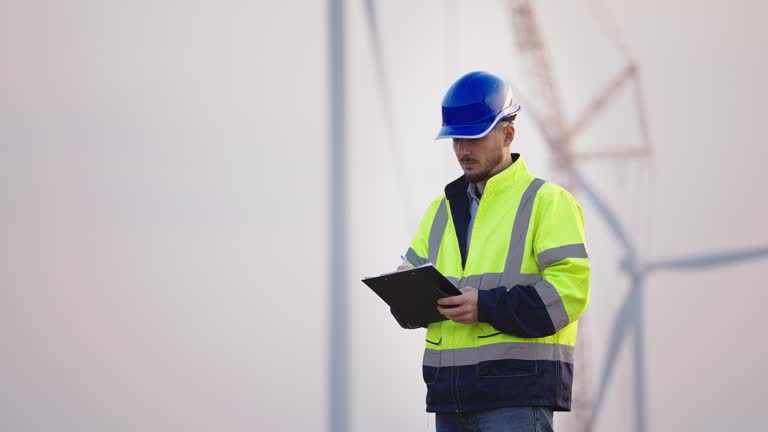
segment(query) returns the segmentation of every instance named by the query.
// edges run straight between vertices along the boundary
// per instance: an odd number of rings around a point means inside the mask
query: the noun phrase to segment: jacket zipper
[[[458,366],[452,366],[451,381],[451,385],[453,388],[454,400],[456,407],[456,413],[461,413],[461,405],[459,393],[459,387],[458,383],[459,379],[459,371]],[[455,331],[456,324],[454,323],[451,327],[451,343],[453,343]],[[459,285],[461,288],[464,275],[464,266],[462,266],[459,281]]]

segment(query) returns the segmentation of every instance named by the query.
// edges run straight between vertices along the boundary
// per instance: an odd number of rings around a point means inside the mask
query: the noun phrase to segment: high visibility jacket
[[[545,406],[557,410],[570,410],[577,321],[588,303],[590,268],[585,243],[581,208],[573,196],[561,187],[536,178],[529,173],[521,157],[513,153],[513,164],[488,180],[475,217],[470,245],[466,251],[466,241],[469,218],[468,184],[463,177],[446,186],[444,195],[432,202],[407,253],[408,260],[417,266],[431,261],[440,272],[460,288],[473,287],[478,289],[478,322],[468,325],[446,320],[428,326],[423,363],[423,377],[427,387],[427,412],[461,412],[512,406]]]

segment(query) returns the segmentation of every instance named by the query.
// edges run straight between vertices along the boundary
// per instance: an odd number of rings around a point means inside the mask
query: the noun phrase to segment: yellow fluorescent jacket
[[[432,262],[438,270],[460,288],[473,287],[478,289],[478,322],[467,325],[448,320],[431,324],[427,331],[422,374],[427,385],[427,410],[431,412],[458,412],[513,406],[546,406],[558,410],[570,410],[577,321],[588,303],[590,266],[586,250],[581,209],[574,197],[561,187],[536,178],[529,173],[520,155],[513,153],[513,165],[488,180],[475,217],[470,246],[463,261],[459,236],[466,236],[469,214],[466,190],[468,184],[463,177],[446,186],[445,194],[432,202],[422,219],[419,229],[406,254],[410,262],[416,265]]]

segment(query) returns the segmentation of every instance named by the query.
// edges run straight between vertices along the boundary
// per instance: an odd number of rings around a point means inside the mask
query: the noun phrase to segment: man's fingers
[[[457,308],[445,308],[440,306],[439,305],[437,309],[439,313],[440,313],[444,316],[449,319],[453,319],[453,318],[456,314],[455,309]]]
[[[438,306],[438,312],[450,319],[454,320],[456,318],[460,317],[466,313],[466,308],[462,307],[444,307]]]
[[[467,287],[462,290],[464,294],[438,299],[438,312],[447,318],[455,322],[466,324],[477,322],[476,315],[477,289],[471,287]]]
[[[465,300],[466,299],[464,295],[457,295],[459,296],[454,296],[442,298],[438,299],[438,304],[442,306],[454,306],[461,305]]]
[[[461,314],[455,315],[443,314],[446,318],[452,321],[459,323],[466,324],[470,324],[471,322],[468,314]]]
[[[444,308],[438,307],[438,311],[443,315],[450,319],[451,319],[455,318],[458,314],[456,310],[454,310],[458,308]]]
[[[466,287],[461,290],[463,294],[456,296],[452,296],[438,299],[438,304],[444,306],[454,306],[461,305],[468,301],[470,297],[477,289],[470,287]]]

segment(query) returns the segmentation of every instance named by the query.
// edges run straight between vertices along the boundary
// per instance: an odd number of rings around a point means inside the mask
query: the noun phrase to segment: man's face
[[[511,140],[514,134],[514,127],[505,125],[499,125],[483,137],[475,139],[453,138],[453,144],[454,152],[464,172],[466,180],[471,183],[482,182],[501,171],[504,157],[509,150],[507,139]]]

